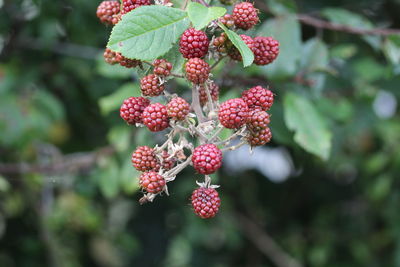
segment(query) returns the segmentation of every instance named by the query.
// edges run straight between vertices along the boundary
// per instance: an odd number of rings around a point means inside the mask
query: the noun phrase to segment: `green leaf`
[[[396,45],[396,38],[395,40],[394,37],[385,39],[383,45],[383,51],[387,59],[394,65],[399,64],[400,62],[400,45],[398,42]],[[400,40],[400,37],[397,36],[397,40]]]
[[[110,143],[116,148],[116,150],[120,152],[125,151],[126,151],[128,147],[129,149],[131,128],[126,126],[127,125],[120,125],[122,126],[117,126],[112,128],[108,134],[107,138]]]
[[[250,66],[253,63],[254,59],[254,55],[250,48],[248,47],[238,34],[228,29],[222,24],[220,23],[219,25],[224,31],[227,35],[230,40],[233,44],[239,51],[243,59],[243,66],[246,67]]]
[[[331,149],[332,132],[327,127],[327,123],[315,108],[313,104],[305,97],[292,93],[287,93],[284,98],[284,106],[285,110],[284,115],[285,123],[289,129],[295,131],[294,140],[307,151],[316,155],[325,160],[328,160]]]
[[[299,67],[299,63],[302,56],[301,32],[299,23],[296,17],[292,15],[286,15],[268,21],[262,25],[257,35],[264,36],[271,36],[280,42],[280,53],[277,59],[272,64],[262,67],[262,69],[269,79],[274,80],[281,80],[294,77],[298,71]]]
[[[131,162],[130,157],[126,157],[126,159],[122,165],[119,172],[120,184],[121,189],[124,193],[131,194],[135,193],[139,189],[139,185],[138,181],[140,174],[136,169],[132,167],[132,163]]]
[[[99,170],[98,175],[98,185],[100,190],[104,196],[108,198],[112,198],[114,197],[118,194],[119,190],[119,169],[118,165],[114,159],[104,159],[104,167]]]
[[[226,13],[226,9],[222,7],[207,7],[201,4],[194,2],[190,2],[189,6],[188,7],[188,15],[195,29],[199,30],[203,28],[209,24],[212,21],[222,16]]]
[[[108,44],[108,48],[121,53],[124,56],[132,59],[147,60],[153,60],[167,53],[183,32],[189,25],[189,21],[187,17],[187,13],[179,9],[156,5],[150,6],[142,6],[124,15],[121,20],[113,29]]]
[[[140,89],[138,84],[136,83],[128,83],[130,84],[126,84],[121,87],[116,91],[110,95],[100,98],[99,103],[100,109],[102,113],[102,114],[106,115],[110,113],[110,112],[118,109],[121,105],[123,101],[124,100],[129,97],[139,95],[140,93]]]
[[[272,13],[277,16],[289,13],[295,13],[297,9],[295,1],[291,0],[268,0],[267,2],[268,8],[271,12]]]

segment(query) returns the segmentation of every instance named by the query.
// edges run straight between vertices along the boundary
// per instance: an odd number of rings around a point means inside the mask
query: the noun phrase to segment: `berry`
[[[139,182],[140,186],[148,192],[154,194],[160,193],[164,190],[166,183],[165,178],[156,172],[152,171],[150,172],[146,172],[142,173],[139,179]]]
[[[222,163],[222,152],[216,145],[212,144],[206,144],[198,146],[194,149],[192,157],[192,162],[195,169],[198,173],[206,175],[211,174],[217,171],[221,167]]]
[[[153,62],[154,68],[154,74],[159,75],[157,76],[165,77],[170,75],[172,68],[173,67],[171,63],[164,59],[157,59]]]
[[[219,18],[219,21],[223,24],[229,28],[233,27],[235,24],[233,17],[231,14],[225,14],[223,17]]]
[[[247,105],[243,99],[239,98],[235,98],[227,101],[221,104],[218,115],[221,124],[225,127],[231,129],[235,129],[239,128],[244,125],[247,121],[249,113],[249,109]]]
[[[202,31],[197,30],[193,28],[189,28],[182,34],[179,45],[180,45],[179,51],[180,51],[184,58],[190,59],[191,58],[201,58],[205,56],[207,54],[209,46],[209,41],[207,35]]]
[[[261,86],[258,86],[251,88],[242,92],[242,98],[247,104],[249,108],[260,108],[263,110],[269,110],[271,107],[273,103],[274,99],[274,95],[271,90],[266,89]]]
[[[227,38],[225,33],[221,33],[221,35],[215,38],[214,37],[213,43],[212,43],[214,47],[215,47],[218,52],[224,53],[226,52],[226,48],[225,44],[227,43]]]
[[[214,217],[218,212],[220,205],[220,200],[218,192],[214,188],[210,188],[201,187],[195,190],[194,190],[191,196],[191,203],[195,213],[201,218],[206,219]]]
[[[255,59],[254,58],[254,63],[257,65],[266,65],[272,63],[277,57],[279,53],[279,42],[271,37],[255,37],[254,40],[254,44],[253,51]]]
[[[140,82],[141,90],[143,95],[146,96],[156,96],[160,95],[164,91],[165,87],[162,83],[161,85],[159,78],[154,74],[150,74],[142,78]]]
[[[160,168],[160,164],[155,154],[154,149],[147,146],[140,146],[133,152],[131,160],[134,167],[139,171],[158,171]]]
[[[153,103],[155,104],[151,104],[145,108],[142,115],[143,123],[148,127],[150,131],[155,132],[161,131],[169,127],[169,121],[167,112],[167,108],[163,105],[159,103]]]
[[[267,128],[269,123],[270,123],[270,115],[266,112],[262,110],[257,108],[258,109],[252,109],[249,113],[248,121],[247,123],[247,127],[252,131],[259,131]]]
[[[244,30],[248,30],[254,26],[259,22],[258,11],[251,3],[247,2],[241,2],[243,3],[236,4],[234,8],[232,13],[234,22],[236,26],[237,27]]]
[[[122,9],[121,13],[124,14],[125,14],[141,6],[147,5],[151,5],[151,1],[149,0],[122,0],[123,9]]]
[[[230,50],[229,48],[228,50],[228,54],[233,60],[242,61],[242,57],[239,51],[236,47],[231,44]],[[241,38],[245,43],[251,50],[254,48],[254,40],[249,36],[243,34],[239,36],[241,37]]]
[[[173,119],[178,120],[184,120],[187,115],[189,114],[190,106],[188,102],[184,99],[180,97],[176,97],[172,99],[167,105],[168,116]]]
[[[150,103],[151,102],[147,99],[142,97],[131,97],[129,98],[124,100],[123,104],[121,106],[120,111],[120,115],[128,124],[133,125],[137,123],[142,123],[142,114],[144,110]]]
[[[260,146],[264,145],[270,141],[272,137],[272,132],[271,134],[270,128],[266,127],[268,128],[255,132],[250,132],[249,137],[248,135],[247,141],[252,147],[255,146]]]
[[[208,89],[209,87],[211,97],[213,101],[218,101],[219,97],[219,87],[216,83],[212,82],[208,84]],[[208,102],[208,96],[206,92],[204,84],[199,86],[199,91],[200,105],[203,106]]]
[[[139,60],[131,59],[125,57],[120,53],[116,53],[116,59],[121,66],[128,68],[134,68],[138,66],[141,62]]]
[[[163,151],[162,157],[163,159],[161,168],[166,171],[171,170],[174,166],[176,161],[175,158],[173,158],[167,159],[171,156],[170,155],[167,151]],[[156,169],[157,172],[160,169]]]
[[[103,54],[103,55],[105,62],[111,65],[114,65],[118,63],[118,59],[117,61],[116,56],[117,53],[108,48],[106,48]]]
[[[97,9],[96,15],[100,20],[101,22],[106,24],[115,25],[119,21],[118,16],[120,12],[120,5],[119,1],[104,1],[102,2],[101,2]]]
[[[193,58],[189,59],[185,66],[186,74],[188,80],[195,84],[201,84],[205,82],[208,78],[210,73],[210,67],[208,63],[203,60],[199,58]]]

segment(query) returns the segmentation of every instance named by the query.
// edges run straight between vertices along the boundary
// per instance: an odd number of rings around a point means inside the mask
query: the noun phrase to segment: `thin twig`
[[[225,57],[226,56],[223,56],[219,58],[210,68],[210,70],[214,69]]]
[[[164,174],[164,177],[171,177],[175,176],[181,171],[185,168],[191,163],[192,155],[191,155],[182,163],[178,165],[169,171]]]
[[[199,121],[199,123],[203,122],[205,118],[200,104],[199,95],[198,90],[196,85],[195,84],[192,88],[192,107]]]

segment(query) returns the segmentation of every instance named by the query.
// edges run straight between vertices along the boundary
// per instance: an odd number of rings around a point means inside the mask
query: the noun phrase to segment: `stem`
[[[230,142],[238,136],[242,135],[245,129],[246,128],[241,128],[243,129],[239,130],[228,138],[222,141],[216,143],[216,145],[221,145],[230,143]]]
[[[191,155],[182,163],[178,165],[169,171],[164,174],[164,177],[171,177],[176,175],[190,164],[192,157],[192,155]]]
[[[208,6],[210,5],[203,0],[197,0],[197,2],[207,7],[210,7]]]
[[[201,107],[200,105],[199,96],[197,88],[197,86],[193,86],[192,89],[192,107],[198,119],[199,123],[203,122],[205,118]]]
[[[220,132],[225,128],[221,126],[223,125],[218,125],[218,129],[211,138],[210,137],[208,141],[210,142],[214,142],[212,141],[217,138],[220,133]]]
[[[182,8],[182,10],[186,10],[189,0],[185,0],[184,4]]]
[[[205,83],[204,86],[205,86],[205,90],[207,95],[208,100],[209,112],[215,111],[214,110],[214,105],[212,97],[210,92],[209,87],[207,83]]]
[[[244,141],[242,141],[238,144],[230,147],[226,147],[220,150],[224,151],[232,151],[237,149],[246,144],[246,142]]]
[[[225,57],[226,56],[223,56],[219,58],[210,68],[210,70],[214,69]]]

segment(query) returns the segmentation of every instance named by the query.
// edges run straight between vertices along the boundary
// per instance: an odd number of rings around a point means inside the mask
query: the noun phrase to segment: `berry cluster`
[[[143,68],[143,64],[151,65],[150,71],[140,79],[141,96],[133,96],[124,100],[120,108],[120,116],[129,125],[146,128],[152,132],[159,132],[170,128],[165,142],[154,147],[140,146],[136,148],[131,157],[133,167],[142,173],[139,178],[139,184],[144,194],[141,203],[153,201],[155,197],[163,193],[168,194],[167,183],[172,182],[185,167],[192,165],[197,174],[204,175],[205,179],[191,194],[191,203],[195,214],[202,218],[213,218],[217,213],[221,202],[217,191],[218,185],[212,185],[210,175],[218,171],[223,164],[223,151],[233,150],[246,143],[251,147],[264,145],[270,141],[272,136],[269,126],[271,118],[267,112],[273,104],[274,96],[272,91],[260,85],[244,90],[240,97],[219,103],[220,88],[212,78],[211,70],[226,56],[235,61],[243,61],[242,55],[214,20],[205,31],[197,30],[191,27],[185,30],[179,39],[179,51],[185,60],[182,75],[174,71],[182,66],[175,66],[163,57],[150,62],[127,58],[122,55],[107,48],[104,53],[104,60],[111,65],[119,64],[127,68]],[[217,20],[233,31],[251,29],[259,22],[258,11],[250,2],[242,2],[235,5],[231,14],[225,15]],[[240,37],[254,54],[256,65],[266,65],[272,63],[279,55],[279,42],[272,38],[259,36],[254,38],[241,33]],[[122,5],[115,1],[103,1],[98,8],[97,15],[103,23],[116,24],[121,16],[140,6],[151,4],[150,0],[122,0]],[[168,81],[173,77],[186,79],[192,87],[192,97],[190,102],[181,96],[169,92]],[[227,139],[221,139],[219,133],[223,128],[231,129],[235,132]],[[233,0],[220,0],[224,4],[234,4]],[[215,58],[215,63],[211,67],[208,62],[209,58]],[[173,4],[169,1],[156,0],[156,4],[164,3]],[[231,145],[231,141],[239,139],[239,144]],[[199,144],[195,147],[196,139]]]

